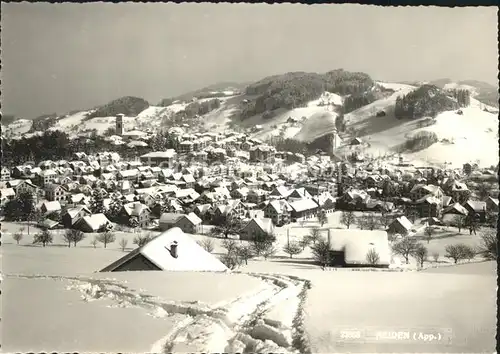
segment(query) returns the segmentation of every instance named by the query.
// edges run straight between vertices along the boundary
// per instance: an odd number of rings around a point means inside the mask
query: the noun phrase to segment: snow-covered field
[[[445,267],[418,272],[375,272],[323,271],[303,258],[311,255],[306,251],[295,259],[284,258],[282,251],[272,260],[251,260],[236,273],[176,272],[147,272],[93,273],[123,255],[116,242],[105,249],[100,245],[95,250],[89,243],[90,237],[74,248],[64,247],[59,235],[55,235],[58,246],[41,247],[29,245],[32,240],[27,237],[17,246],[7,238],[20,225],[4,224],[1,229],[7,231],[2,248],[3,300],[3,348],[7,351],[158,352],[166,348],[174,352],[242,352],[244,348],[257,352],[305,352],[386,352],[391,351],[422,352],[491,351],[494,315],[495,266],[492,262]],[[391,345],[387,344],[360,343],[342,346],[338,341],[339,328],[350,326],[361,329],[376,327],[380,329],[417,328],[451,328],[454,336],[451,346],[420,343]],[[279,248],[286,243],[288,227],[291,240],[300,239],[316,221],[312,220],[302,226],[295,224],[277,230]],[[431,249],[442,249],[446,243],[466,242],[470,237],[464,234],[460,240],[451,238],[432,240],[427,246]],[[339,227],[339,213],[329,214],[328,226]],[[304,290],[304,279],[312,281],[312,289]],[[467,326],[469,318],[479,331],[474,332]],[[215,240],[217,252],[221,252],[220,240]],[[23,309],[30,316],[19,316],[19,309]],[[195,235],[197,241],[207,236]],[[306,326],[300,326],[303,318]]]

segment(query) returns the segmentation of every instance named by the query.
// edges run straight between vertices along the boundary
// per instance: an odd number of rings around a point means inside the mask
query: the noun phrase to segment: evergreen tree
[[[104,201],[104,194],[102,189],[98,188],[93,191],[91,199],[90,208],[91,212],[94,214],[100,213],[104,213],[105,212]]]

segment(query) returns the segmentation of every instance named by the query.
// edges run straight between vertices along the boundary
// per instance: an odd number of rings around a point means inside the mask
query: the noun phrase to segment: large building
[[[174,149],[168,149],[165,151],[157,151],[148,153],[140,156],[141,163],[152,166],[158,166],[167,168],[171,168],[174,164],[177,154]]]

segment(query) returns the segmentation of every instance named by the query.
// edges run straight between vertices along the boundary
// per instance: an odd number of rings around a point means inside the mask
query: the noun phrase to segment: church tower
[[[123,124],[123,120],[124,114],[117,114],[116,117],[116,135],[121,136],[122,136],[124,131]]]

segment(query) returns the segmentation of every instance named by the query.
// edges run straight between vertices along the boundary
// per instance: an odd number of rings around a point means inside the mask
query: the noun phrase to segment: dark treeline
[[[6,140],[2,139],[2,164],[10,168],[32,160],[37,163],[44,160],[68,160],[77,152],[84,152],[88,154],[93,154],[104,151],[117,152],[124,158],[131,158],[151,150],[149,147],[143,148],[129,148],[124,145],[114,145],[109,142],[102,136],[94,134],[90,137],[79,137],[70,139],[66,133],[59,131],[46,131],[42,135],[19,139]]]
[[[451,90],[448,90],[452,96],[456,99],[460,107],[466,107],[470,105],[470,93],[468,90],[464,89],[455,89]]]
[[[361,73],[353,73],[339,69],[323,74],[299,72],[294,72],[281,75],[270,76],[248,86],[245,91],[247,95],[257,96],[256,98],[243,104],[241,115],[242,120],[257,114],[262,114],[280,108],[291,109],[304,106],[309,101],[317,99],[326,91],[342,95],[351,95],[365,92],[374,86],[374,82],[367,74]]]
[[[135,116],[144,110],[149,107],[149,103],[145,100],[141,98],[129,96],[116,99],[110,102],[105,105],[99,107],[93,112],[87,115],[87,119],[99,117],[104,117],[115,116],[118,114],[123,114],[126,116]]]
[[[358,93],[345,97],[343,105],[343,112],[346,114],[358,109],[375,101],[379,98],[377,96],[372,90],[367,92]]]
[[[459,108],[459,104],[445,94],[445,93],[435,86],[431,85],[424,85],[402,97],[397,98],[395,106],[394,114],[397,119],[415,119],[425,117],[431,117],[433,118],[443,111],[454,110]]]

